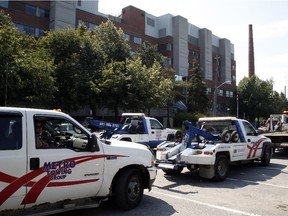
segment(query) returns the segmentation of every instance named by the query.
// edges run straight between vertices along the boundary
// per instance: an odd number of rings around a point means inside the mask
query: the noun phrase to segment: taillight
[[[204,153],[203,151],[204,155],[213,155],[213,152],[209,151],[204,151]]]

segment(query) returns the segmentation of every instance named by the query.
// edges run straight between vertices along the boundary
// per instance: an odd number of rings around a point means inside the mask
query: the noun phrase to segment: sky
[[[273,80],[274,84],[273,89],[278,92],[288,93],[288,0],[99,0],[98,10],[102,13],[117,16],[121,14],[122,8],[131,5],[155,16],[159,16],[170,13],[174,16],[181,16],[187,19],[188,22],[200,28],[206,28],[212,31],[212,33],[220,38],[228,38],[234,46],[234,52],[236,63],[236,73],[237,85],[244,77],[248,77],[248,53],[249,45],[248,41],[249,31],[249,23],[253,26],[255,73],[261,80]]]

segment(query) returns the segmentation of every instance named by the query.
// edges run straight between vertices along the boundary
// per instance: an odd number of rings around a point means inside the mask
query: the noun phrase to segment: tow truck
[[[288,149],[288,111],[285,111],[281,114],[271,114],[268,120],[266,127],[258,128],[263,131],[263,135],[271,139],[272,142],[273,152],[277,149],[279,150],[282,149]]]
[[[99,138],[70,116],[62,112],[51,110],[10,107],[0,107],[0,215],[43,215],[54,214],[77,209],[98,207],[102,201],[109,199],[119,207],[126,210],[134,209],[142,200],[144,189],[151,190],[152,185],[156,178],[157,170],[154,164],[154,156],[152,151],[146,146],[140,144],[115,140],[109,144],[102,142]],[[38,141],[44,143],[48,145],[38,145]]]
[[[101,138],[109,142],[109,141],[118,140],[139,143],[147,145],[154,149],[158,144],[168,140],[171,141],[178,137],[181,132],[174,129],[164,128],[162,124],[156,119],[151,117],[147,117],[144,113],[123,113],[121,118],[120,123],[114,123],[97,120],[90,117],[85,118],[85,125],[89,128],[97,128],[103,130],[99,133],[98,133]]]
[[[237,164],[252,161],[260,161],[263,166],[268,166],[270,163],[272,148],[271,140],[263,135],[259,135],[252,125],[247,121],[242,119],[238,119],[234,117],[207,117],[198,119],[197,127],[192,125],[192,123],[187,121],[183,122],[184,134],[181,140],[175,142],[167,141],[158,145],[156,149],[156,163],[158,168],[163,170],[167,174],[180,174],[186,166],[190,171],[198,169],[201,177],[222,181],[227,177],[229,170],[230,164]]]

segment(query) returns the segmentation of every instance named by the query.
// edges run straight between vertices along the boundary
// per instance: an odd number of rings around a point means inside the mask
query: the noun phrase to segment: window
[[[70,122],[66,119],[56,117],[36,116],[34,118],[35,140],[35,145],[37,149],[49,149],[54,148],[61,149],[65,148],[66,149],[70,149],[76,151],[89,151],[89,135],[85,133],[82,129]]]
[[[154,119],[150,119],[151,130],[152,129],[163,129],[163,125],[162,127],[161,123]]]
[[[41,36],[45,35],[45,31],[43,29],[39,29],[39,31],[37,37],[41,37]]]
[[[0,115],[0,150],[14,150],[21,149],[22,145],[22,118],[20,114],[2,113]]]
[[[45,30],[41,29],[35,28],[31,26],[24,25],[15,23],[17,30],[24,33],[29,34],[35,37],[40,37],[44,35],[45,34]]]
[[[255,136],[257,134],[254,128],[251,124],[247,122],[243,122],[244,127],[246,132],[246,135]]]
[[[223,96],[223,90],[221,89],[218,90],[218,95],[221,96]]]
[[[49,11],[41,8],[39,8],[38,12],[38,16],[44,18],[49,18]]]
[[[37,16],[37,7],[36,7],[29,5],[25,5],[25,13],[30,15]]]
[[[78,0],[77,3],[78,6],[81,6],[81,0]]]
[[[130,35],[125,33],[124,35],[124,39],[128,41],[130,40]]]
[[[138,37],[134,36],[134,43],[141,45],[142,43],[142,39]]]
[[[146,21],[147,19],[147,25],[149,25],[153,27],[155,26],[155,20],[148,17],[147,17]]]
[[[228,91],[226,91],[226,97],[230,97],[230,92]]]
[[[0,1],[0,7],[8,8],[8,1]]]
[[[212,92],[212,88],[208,87],[206,89],[206,94],[211,94]]]
[[[36,31],[34,27],[30,26],[24,26],[24,32],[25,30],[26,34],[30,34],[31,35],[36,36]]]
[[[166,28],[162,28],[164,29],[159,29],[159,37],[163,37],[166,36]]]

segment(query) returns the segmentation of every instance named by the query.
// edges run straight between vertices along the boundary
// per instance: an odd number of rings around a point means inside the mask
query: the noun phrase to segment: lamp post
[[[218,89],[219,88],[226,83],[229,83],[230,85],[231,81],[229,80],[227,81],[226,81],[222,83],[214,89],[214,93],[213,97],[214,95],[213,102],[213,116],[216,116],[217,110],[217,95],[218,97],[217,93]]]

